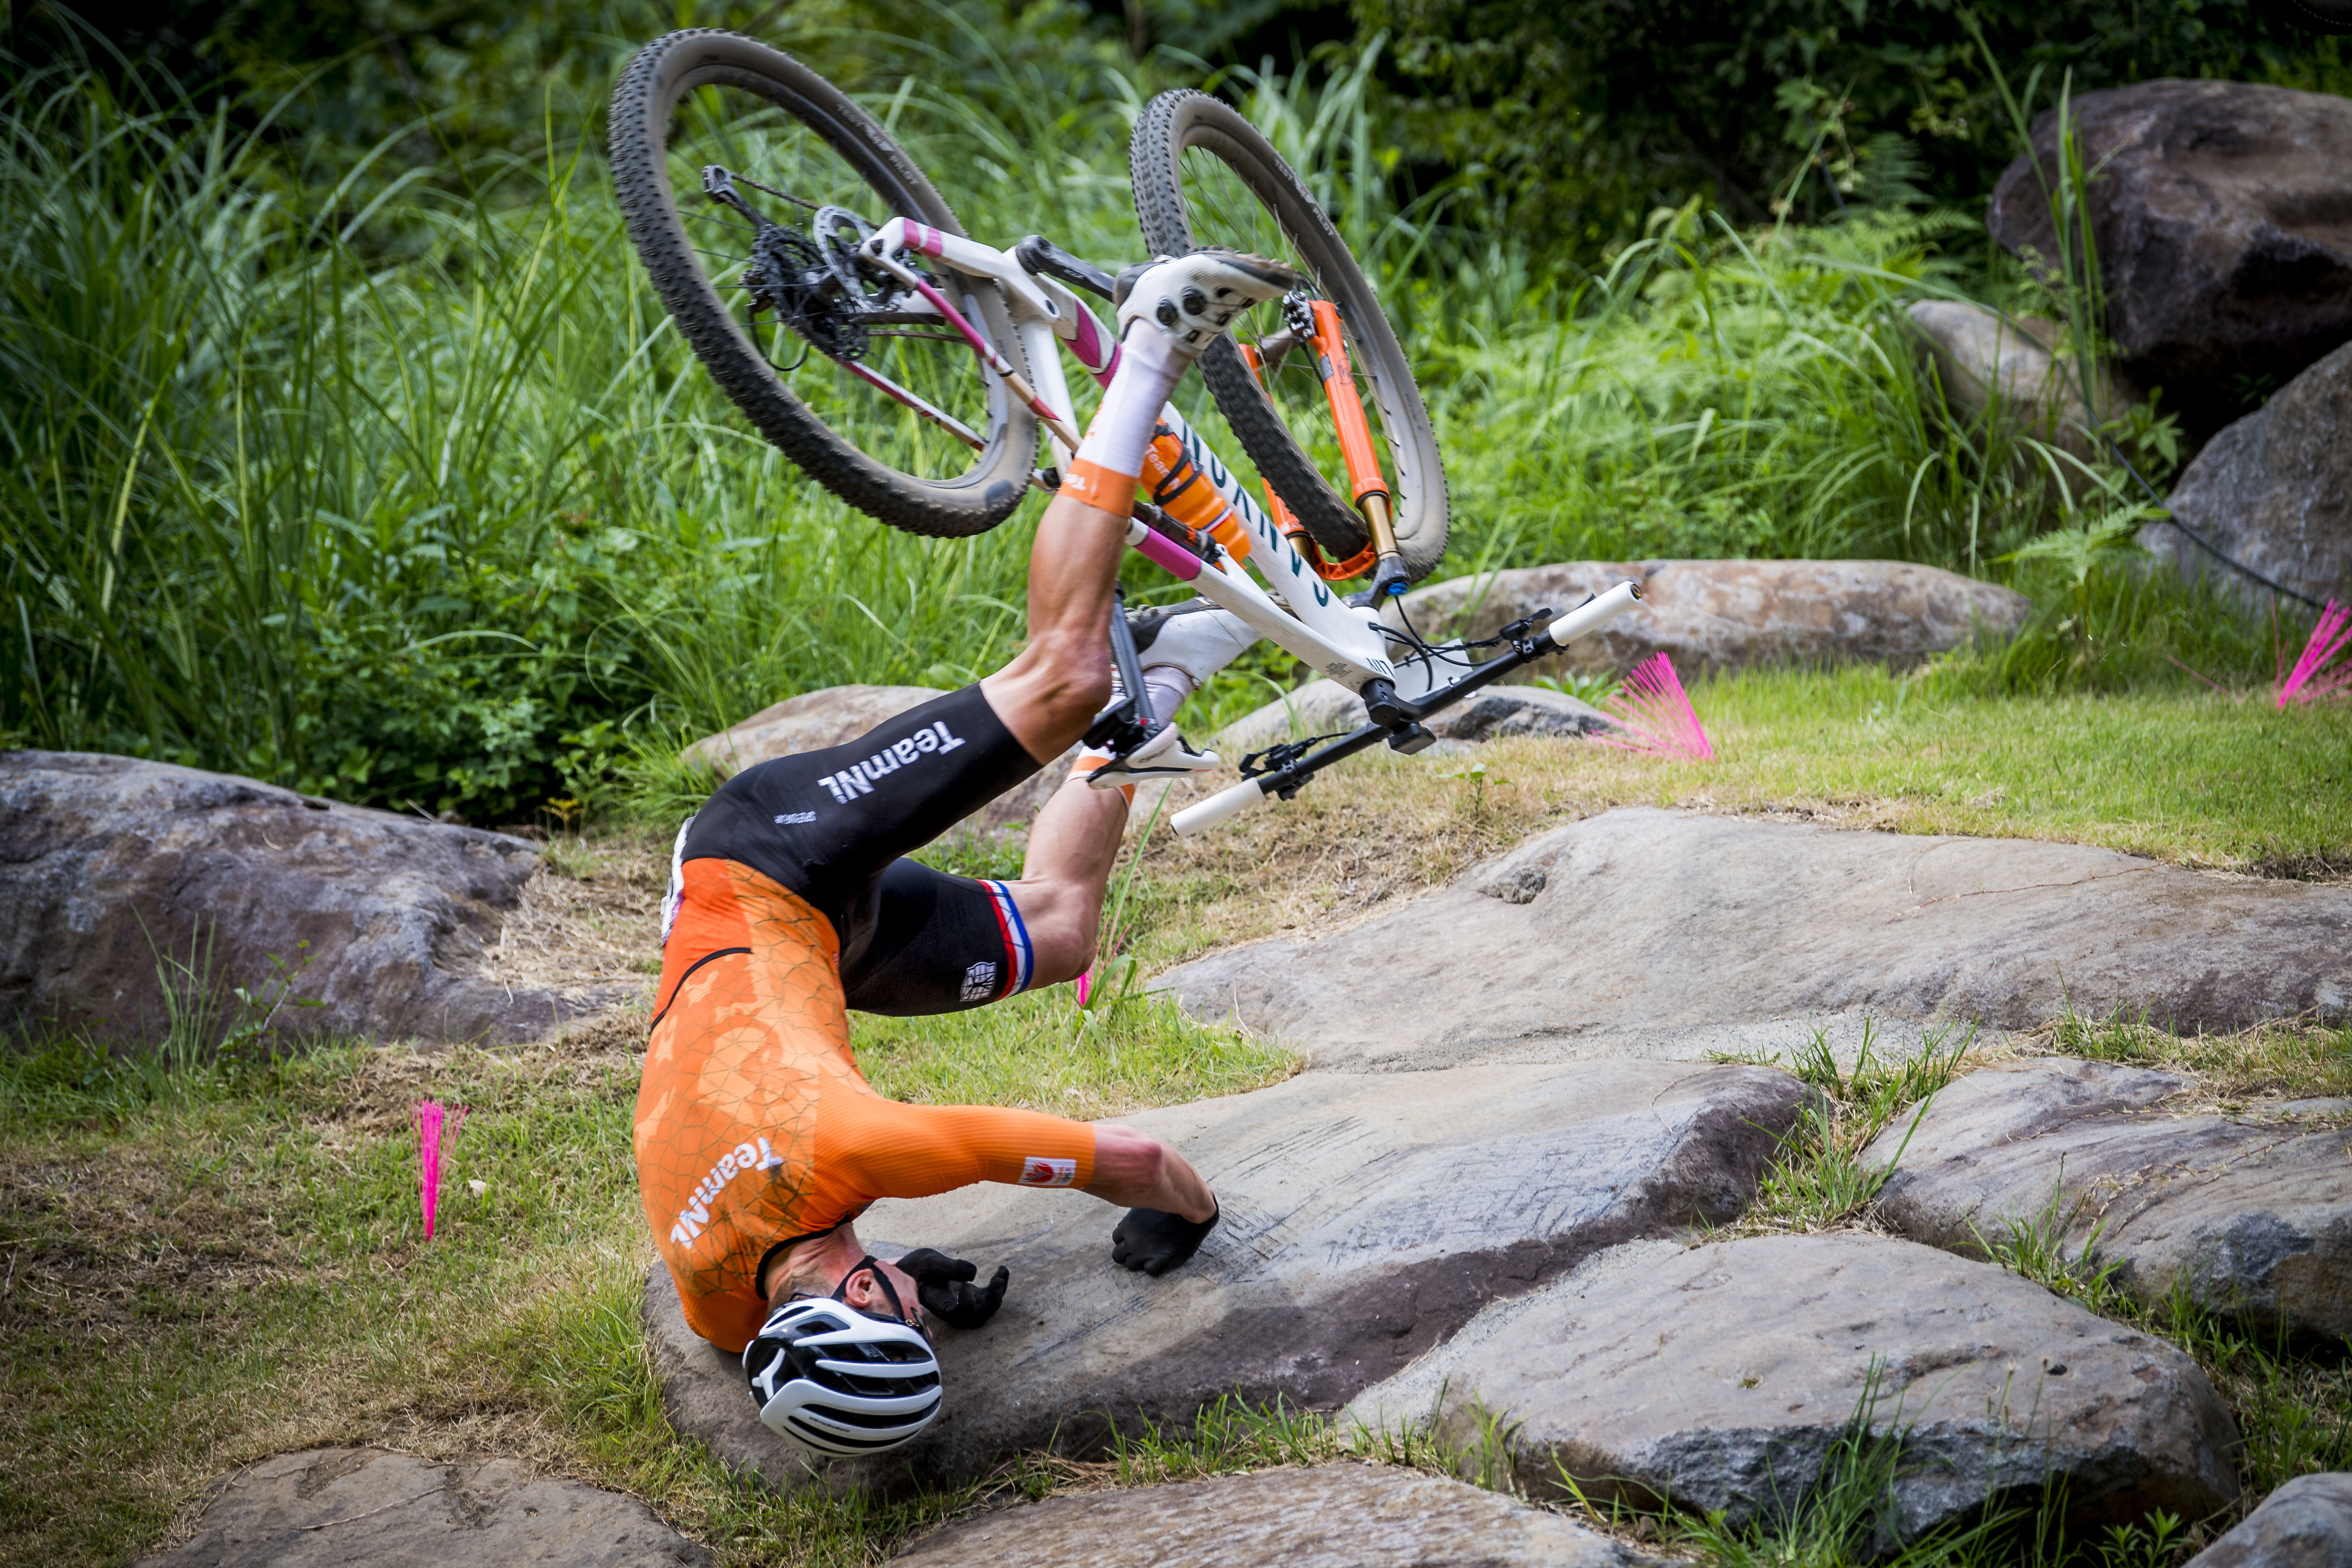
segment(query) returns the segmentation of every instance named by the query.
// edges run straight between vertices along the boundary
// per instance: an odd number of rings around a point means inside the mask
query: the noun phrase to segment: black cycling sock
[[[1217,1223],[1221,1214],[1215,1210],[1205,1222],[1192,1222],[1172,1213],[1141,1208],[1130,1209],[1113,1231],[1114,1261],[1120,1266],[1156,1277],[1189,1260]]]

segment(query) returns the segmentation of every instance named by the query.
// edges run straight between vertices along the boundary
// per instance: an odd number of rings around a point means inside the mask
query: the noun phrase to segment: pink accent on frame
[[[1013,374],[1010,363],[995,351],[979,332],[937,289],[917,279],[914,286],[922,295],[965,340],[976,353],[1001,376],[1011,377]],[[1039,397],[1033,395],[1025,400],[1032,411],[1049,422],[1059,418],[1055,410]]]
[[[1075,982],[1078,1005],[1083,1008],[1087,1005],[1091,987],[1093,970],[1090,966],[1087,971],[1081,973]]]
[[[1084,368],[1106,387],[1115,373],[1119,345],[1108,340],[1096,318],[1083,304],[1076,307],[1075,332],[1070,343],[1071,352]]]
[[[944,248],[944,237],[942,232],[929,226],[909,222],[905,232],[909,247],[920,253],[935,257],[942,256]]]
[[[1135,549],[1181,580],[1191,581],[1199,575],[1202,563],[1198,558],[1159,533],[1148,531]]]
[[[1601,707],[1627,732],[1622,735],[1600,734],[1593,737],[1601,743],[1671,760],[1714,761],[1717,755],[1667,656],[1663,651],[1636,666],[1618,692],[1602,702]]]
[[[2352,644],[2352,611],[2330,598],[2294,668],[2281,678],[2275,703],[2282,710],[2291,702],[2310,703],[2352,686],[2352,660],[2331,671],[2325,668]]]

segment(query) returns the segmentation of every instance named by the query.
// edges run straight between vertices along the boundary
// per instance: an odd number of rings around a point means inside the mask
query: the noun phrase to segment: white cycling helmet
[[[773,1311],[741,1356],[751,1396],[767,1427],[820,1452],[845,1458],[885,1452],[908,1442],[937,1416],[942,1403],[940,1368],[923,1334],[904,1321],[867,1315],[836,1300],[810,1297],[789,1301]]]

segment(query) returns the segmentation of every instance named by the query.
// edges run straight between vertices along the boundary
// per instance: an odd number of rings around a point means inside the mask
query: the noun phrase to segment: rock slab
[[[1052,1447],[1091,1453],[1116,1424],[1189,1422],[1202,1406],[1229,1393],[1329,1411],[1444,1339],[1494,1299],[1527,1291],[1604,1247],[1738,1213],[1807,1092],[1791,1076],[1762,1068],[1617,1063],[1568,1068],[1490,1068],[1412,1075],[1304,1075],[1266,1089],[1143,1113],[1129,1121],[1179,1147],[1217,1189],[1223,1218],[1192,1262],[1159,1280],[1117,1268],[1108,1254],[1118,1211],[1080,1192],[981,1186],[920,1201],[883,1201],[858,1223],[870,1247],[931,1246],[1013,1275],[1003,1310],[984,1331],[940,1333],[946,1410],[918,1441],[879,1460],[824,1463],[757,1423],[738,1361],[690,1334],[665,1269],[650,1274],[646,1314],[672,1422],[729,1464],[754,1467],[779,1487],[935,1484],[980,1476],[1006,1453]]]
[[[1425,727],[1441,741],[1474,743],[1516,736],[1579,739],[1613,727],[1612,721],[1596,708],[1570,695],[1543,687],[1499,683],[1484,689],[1428,721]],[[1286,741],[1357,729],[1369,719],[1361,698],[1334,680],[1316,679],[1223,728],[1211,742],[1225,762],[1237,764],[1244,755]]]
[[[2101,171],[2086,193],[2107,299],[2107,330],[2136,380],[2165,389],[2165,407],[2182,411],[2200,437],[2236,415],[2249,377],[2282,383],[2352,337],[2352,201],[2347,201],[2344,170],[2352,164],[2352,101],[2329,95],[2227,81],[2160,79],[2074,98],[2083,165]],[[2021,156],[2004,173],[1989,205],[1988,227],[2005,247],[2053,260],[2059,253],[2043,182],[2055,183],[2057,120],[2054,109],[2037,117],[2031,129],[2034,162]]]
[[[2168,1300],[2177,1286],[2215,1312],[2242,1314],[2259,1325],[2352,1338],[2352,1101],[2324,1102],[2285,1113],[2179,1114],[2162,1103],[2193,1090],[2193,1080],[2173,1074],[2070,1058],[2018,1061],[1978,1070],[1948,1086],[1917,1118],[1883,1134],[1864,1156],[1874,1165],[1901,1161],[1879,1199],[1882,1217],[1910,1238],[1966,1253],[2018,1227],[2053,1229],[2117,1268],[2114,1281],[2151,1305]]]
[[[1654,561],[1633,563],[1570,563],[1452,579],[1408,595],[1405,606],[1413,625],[1427,637],[1487,638],[1510,621],[1547,607],[1563,613],[1628,577],[1640,583],[1644,603],[1558,656],[1526,667],[1525,679],[1568,670],[1585,675],[1622,674],[1654,653],[1668,653],[1684,680],[1750,668],[1876,661],[1901,669],[1969,643],[1980,634],[2005,639],[2025,622],[2032,604],[2011,590],[1934,568],[1905,563],[1856,561]]]
[[[278,1456],[236,1472],[215,1484],[196,1521],[194,1537],[175,1549],[142,1560],[135,1568],[499,1568],[540,1563],[571,1568],[696,1568],[712,1562],[708,1552],[663,1523],[643,1501],[573,1481],[534,1478],[515,1461],[500,1459],[444,1465],[372,1448],[326,1448]]]
[[[471,971],[539,861],[536,847],[520,838],[319,800],[245,778],[114,756],[16,751],[0,753],[0,1027],[32,1028],[51,1018],[104,1034],[153,1035],[165,1020],[158,962],[194,955],[218,1009],[236,985],[274,997],[281,964],[298,966],[291,994],[320,1005],[281,1008],[274,1023],[291,1033],[334,1032],[383,1039],[514,1041],[533,1038],[581,1009],[549,992],[511,992]]]
[[[2040,1026],[2067,1005],[2102,1014],[2117,1004],[2173,1029],[2224,1028],[2309,1012],[2326,1019],[2352,1016],[2352,888],[2196,872],[2104,849],[2028,840],[1902,835],[1623,807],[1544,834],[1448,887],[1318,942],[1275,938],[1224,950],[1169,971],[1158,981],[1198,1017],[1233,1017],[1310,1052],[1317,1067],[1425,1068],[1473,1061],[1565,1060],[1630,1055],[1694,1058],[1711,1049],[1793,1048],[1819,1026],[1849,1045],[1866,1019],[1915,1035],[1939,1018],[1967,1017],[2008,1029]]]
[[[2250,1516],[2190,1561],[2186,1568],[2352,1568],[2352,1474],[2333,1472],[2301,1476],[2278,1487]]]
[[[1542,1290],[1494,1307],[1404,1374],[1358,1397],[1349,1413],[1375,1428],[1426,1420],[1458,1439],[1475,1437],[1482,1412],[1499,1420],[1517,1475],[1532,1496],[1559,1494],[1562,1470],[1592,1495],[1724,1512],[1734,1525],[1787,1513],[1830,1472],[1839,1440],[1859,1418],[1900,1448],[1888,1470],[1893,1536],[1906,1541],[2050,1479],[2066,1481],[2070,1504],[2088,1521],[2136,1517],[2156,1508],[2204,1518],[2235,1500],[2234,1424],[2200,1369],[2169,1344],[2101,1319],[2010,1273],[1900,1240],[1856,1234],[1758,1238],[1692,1247],[1654,1241],[1612,1250]]]
[[[1308,1469],[1283,1468],[1171,1485],[1062,1497],[959,1522],[926,1538],[892,1561],[908,1568],[1629,1568],[1636,1560],[1616,1543],[1560,1516],[1455,1480],[1387,1467],[1345,1462]]]
[[[2314,600],[2352,602],[2352,344],[2346,344],[2304,372],[2256,412],[2226,426],[2208,444],[2182,474],[2167,502],[2173,517],[2225,556],[2263,577]],[[2251,579],[2227,566],[2168,518],[2143,526],[2137,542],[2188,578],[2206,577],[2263,605],[2273,596]]]

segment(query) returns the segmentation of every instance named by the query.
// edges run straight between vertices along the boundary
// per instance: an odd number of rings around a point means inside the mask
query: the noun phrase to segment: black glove
[[[1009,1269],[999,1265],[986,1289],[971,1284],[979,1272],[973,1263],[950,1258],[932,1247],[913,1250],[895,1260],[896,1266],[917,1281],[919,1299],[925,1309],[950,1326],[961,1330],[974,1330],[984,1326],[999,1310],[1009,1284]]]
[[[1190,1260],[1219,1219],[1217,1211],[1205,1222],[1192,1222],[1172,1213],[1139,1208],[1130,1209],[1113,1231],[1115,1264],[1156,1277]]]

